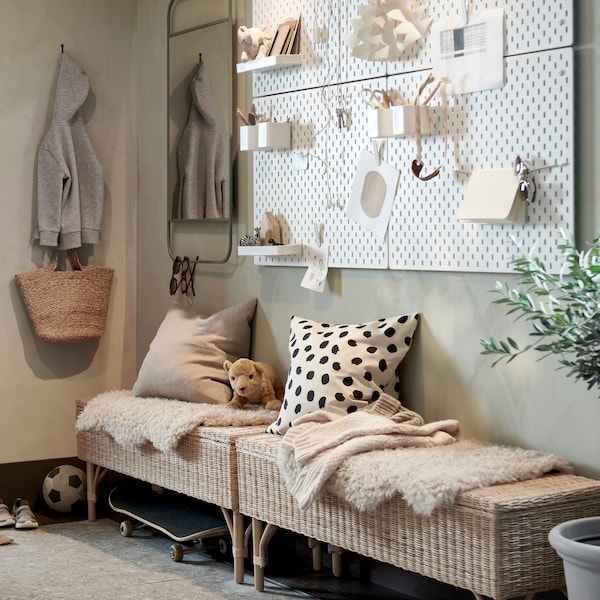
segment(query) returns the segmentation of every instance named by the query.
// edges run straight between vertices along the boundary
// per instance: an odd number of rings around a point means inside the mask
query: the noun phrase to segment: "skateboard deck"
[[[108,500],[110,507],[115,511],[134,519],[164,534],[176,542],[184,543],[202,539],[230,535],[225,519],[214,512],[216,507],[174,492],[165,490],[160,493],[152,489],[151,485],[141,482],[129,482],[116,487],[110,492]],[[125,535],[131,535],[131,528],[128,534],[124,532],[122,523],[121,532]]]

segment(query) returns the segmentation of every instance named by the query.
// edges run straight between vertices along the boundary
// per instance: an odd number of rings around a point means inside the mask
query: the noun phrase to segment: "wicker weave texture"
[[[24,272],[15,276],[16,283],[26,308],[36,335],[44,341],[54,343],[66,343],[81,342],[100,339],[104,333],[114,272],[112,268],[97,265],[81,266],[75,251],[69,251],[69,258],[74,270],[58,271],[58,251],[50,264],[45,267]]]
[[[255,427],[199,427],[184,437],[174,451],[166,453],[157,450],[149,443],[141,447],[127,448],[117,444],[111,436],[104,432],[93,431],[77,432],[78,457],[83,460],[161,487],[230,509],[238,510],[238,484],[235,440],[240,436],[254,434],[264,431],[263,425]],[[77,414],[83,409],[86,399],[77,400]]]
[[[307,511],[301,511],[288,491],[277,466],[276,459],[280,438],[267,434],[237,440],[240,510],[243,514],[452,585],[500,600],[535,592],[565,587],[562,563],[547,541],[548,532],[556,524],[565,520],[598,514],[600,507],[600,482],[570,475],[553,475],[534,480],[478,489],[460,494],[454,505],[437,510],[429,517],[417,515],[400,497],[391,498],[373,512],[362,513],[332,494],[324,493]]]

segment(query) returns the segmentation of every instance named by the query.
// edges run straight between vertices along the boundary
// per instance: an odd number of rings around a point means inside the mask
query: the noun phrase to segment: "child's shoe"
[[[9,511],[8,507],[1,498],[0,501],[0,527],[5,527],[14,526],[16,521],[12,514]]]
[[[38,522],[29,505],[28,501],[20,498],[17,498],[13,507],[13,515],[16,520],[15,529],[33,529],[39,526]]]

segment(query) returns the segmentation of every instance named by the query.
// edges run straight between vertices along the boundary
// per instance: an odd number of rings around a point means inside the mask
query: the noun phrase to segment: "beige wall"
[[[136,3],[129,0],[0,0],[0,180],[2,187],[1,252],[0,273],[4,284],[0,288],[0,301],[3,309],[0,315],[0,464],[75,455],[74,420],[74,401],[78,396],[98,393],[108,387],[119,387],[135,373],[135,214],[137,187],[136,145],[135,29]],[[102,242],[82,256],[91,263],[108,264],[116,270],[106,334],[99,343],[59,346],[42,343],[35,339],[14,282],[14,274],[40,265],[48,259],[47,253],[31,243],[34,214],[34,185],[37,148],[49,124],[61,42],[65,50],[89,74],[92,90],[83,108],[88,132],[104,170],[106,194]]]
[[[4,187],[3,262],[5,309],[2,313],[2,410],[0,414],[0,463],[74,455],[73,403],[76,396],[129,385],[171,300],[168,291],[171,267],[166,238],[166,0],[0,0],[1,111],[0,170]],[[331,270],[325,294],[316,294],[299,287],[303,269],[256,267],[251,260],[234,257],[225,266],[196,268],[196,308],[206,314],[254,295],[260,299],[254,339],[254,357],[272,362],[283,376],[288,367],[287,338],[291,314],[332,321],[360,321],[417,309],[423,316],[416,343],[404,364],[404,400],[428,419],[455,417],[461,420],[464,436],[553,451],[572,461],[582,473],[600,476],[600,437],[597,433],[600,411],[598,396],[563,376],[553,359],[536,363],[533,356],[491,369],[491,360],[480,355],[479,338],[509,332],[510,321],[489,301],[496,276],[481,274]],[[90,260],[109,264],[117,269],[107,333],[96,348],[48,348],[34,340],[12,279],[15,273],[40,263],[40,251],[31,249],[32,197],[35,152],[46,125],[60,42],[91,75],[96,104],[90,110],[88,130],[107,174],[107,209],[103,240]],[[594,231],[600,223],[594,182],[588,175],[599,170],[592,139],[597,126],[593,111],[596,84],[590,84],[580,111],[589,119],[578,133],[587,177],[578,180],[578,201],[585,209],[588,231]],[[236,238],[250,229],[253,220],[249,209],[250,155],[241,153],[236,166],[238,185]],[[592,31],[600,31],[592,0],[584,1],[584,23],[597,22],[583,29],[579,64],[592,83],[599,64]],[[187,235],[181,248],[193,255],[201,242]],[[239,76],[239,104],[243,107],[246,78]],[[238,22],[249,22],[242,9]]]

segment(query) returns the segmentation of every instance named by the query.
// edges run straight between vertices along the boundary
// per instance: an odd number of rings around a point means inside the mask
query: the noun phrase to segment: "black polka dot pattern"
[[[418,313],[411,313],[354,325],[338,325],[318,322],[294,316],[291,320],[289,347],[291,363],[285,388],[285,398],[277,421],[267,428],[269,433],[283,434],[302,415],[324,408],[342,414],[349,414],[377,399],[383,391],[397,397],[398,387],[398,367],[409,349],[418,323]]]

